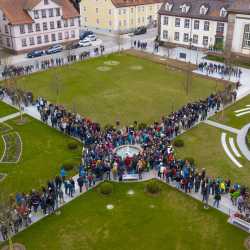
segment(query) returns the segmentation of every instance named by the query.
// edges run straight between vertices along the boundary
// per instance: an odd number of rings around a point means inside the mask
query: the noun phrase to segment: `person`
[[[219,192],[217,192],[214,196],[214,201],[213,205],[215,208],[215,205],[218,209],[220,201],[221,200],[221,196]]]
[[[81,193],[82,193],[82,189],[84,184],[84,177],[82,176],[80,176],[77,180],[79,186],[80,192]]]

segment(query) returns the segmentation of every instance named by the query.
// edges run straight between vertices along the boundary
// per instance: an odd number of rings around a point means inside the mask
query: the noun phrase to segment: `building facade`
[[[176,46],[195,47],[203,49],[211,49],[215,51],[222,50],[232,52],[241,55],[250,55],[250,4],[249,0],[238,0],[234,1],[230,0],[217,0],[207,1],[199,0],[195,1],[171,0],[167,0],[162,6],[159,11],[159,25],[158,34],[159,40],[167,44]]]
[[[69,0],[0,0],[0,46],[13,51],[17,53],[50,46],[54,44],[65,43],[71,42],[79,39],[80,21],[80,16],[79,14],[73,5]]]
[[[80,3],[80,7],[81,19],[82,25],[86,28],[94,29],[98,29],[113,32],[127,32],[132,31],[136,28],[142,26],[152,26],[157,24],[158,16],[158,12],[162,4],[163,0],[82,0]]]

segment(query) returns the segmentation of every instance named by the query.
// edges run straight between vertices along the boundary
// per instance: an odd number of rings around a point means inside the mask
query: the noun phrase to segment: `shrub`
[[[187,161],[191,164],[189,165],[194,165],[195,163],[195,162],[194,158],[190,157],[186,157],[185,159],[184,157],[184,161]]]
[[[104,195],[108,195],[112,193],[113,191],[113,185],[109,182],[105,182],[101,184],[100,187],[100,193]]]
[[[155,194],[159,193],[161,190],[161,188],[159,182],[156,180],[153,180],[149,181],[146,185],[146,190],[148,193]]]
[[[141,123],[138,125],[138,129],[141,130],[147,128],[147,124],[145,123]]]
[[[184,141],[181,139],[176,139],[174,142],[174,146],[177,147],[183,147],[184,145]]]
[[[68,149],[72,150],[76,150],[78,147],[78,143],[76,142],[72,142],[68,143]]]
[[[73,170],[76,165],[77,164],[73,161],[68,161],[64,163],[63,166],[66,171],[70,171]]]

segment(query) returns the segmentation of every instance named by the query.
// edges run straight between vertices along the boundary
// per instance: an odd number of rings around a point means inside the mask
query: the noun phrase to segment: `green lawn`
[[[194,128],[178,137],[178,138],[183,139],[185,144],[183,148],[176,148],[176,153],[178,157],[182,158],[188,157],[192,157],[195,159],[197,168],[205,168],[210,176],[214,176],[218,177],[229,178],[234,181],[248,186],[250,182],[250,162],[243,157],[238,161],[242,163],[243,168],[239,168],[235,165],[231,161],[224,151],[221,142],[221,134],[223,131],[205,124],[201,124]],[[236,136],[227,132],[228,138],[230,136],[234,137]]]
[[[144,193],[144,183],[116,183],[114,186],[114,192],[109,196],[104,197],[95,189],[81,196],[71,203],[66,205],[61,211],[60,217],[55,215],[50,216],[44,219],[15,237],[14,241],[22,243],[27,247],[27,250],[97,250],[129,250],[133,249],[140,250],[150,250],[154,249],[171,250],[179,249],[184,250],[244,250],[243,243],[248,234],[227,223],[228,217],[214,209],[204,210],[201,203],[163,184],[161,194],[156,196],[152,196]],[[106,210],[106,204],[114,204],[114,210]],[[134,196],[127,195],[128,190],[134,190]]]
[[[0,102],[0,118],[11,114],[12,113],[14,113],[19,112],[14,108],[13,108],[10,106],[6,104],[1,101]]]
[[[179,108],[191,100],[195,100],[206,97],[213,92],[224,87],[223,85],[213,80],[209,80],[198,76],[193,78],[192,87],[190,96],[186,95],[184,86],[186,73],[180,71],[167,69],[164,65],[159,64],[122,53],[124,54],[116,54],[100,57],[77,63],[68,66],[52,69],[45,72],[37,73],[20,79],[18,85],[27,90],[31,90],[34,94],[48,98],[51,102],[65,104],[68,108],[103,124],[113,124],[118,120],[127,125],[132,123],[136,120],[140,122],[152,122],[160,119],[162,115],[167,114]],[[96,69],[104,65],[104,61],[118,61],[120,64],[116,66],[111,66],[111,70],[106,72],[102,72]],[[141,66],[143,70],[131,70],[135,66]]]
[[[250,122],[250,113],[242,116],[238,117],[235,116],[236,113],[234,111],[246,108],[245,104],[246,105],[249,105],[250,103],[250,95],[248,95],[248,96],[239,101],[235,104],[229,107],[223,111],[212,117],[211,120],[217,121],[217,122],[231,126],[239,129]]]
[[[33,188],[40,188],[42,184],[46,184],[48,180],[58,174],[61,166],[64,162],[72,159],[78,162],[81,156],[81,147],[80,142],[78,149],[74,151],[70,151],[68,148],[68,143],[74,140],[64,135],[56,130],[49,127],[29,117],[25,117],[28,119],[26,124],[22,125],[17,125],[15,120],[8,121],[8,124],[12,126],[14,131],[19,132],[23,145],[23,150],[21,158],[18,164],[6,164],[0,163],[0,172],[9,174],[4,181],[0,182],[0,192],[5,196],[11,193],[26,191],[28,191]],[[3,145],[1,141],[0,149],[1,149],[0,155],[2,156]]]

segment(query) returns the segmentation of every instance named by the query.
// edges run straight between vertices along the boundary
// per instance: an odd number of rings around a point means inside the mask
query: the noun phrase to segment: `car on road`
[[[89,36],[89,35],[93,35],[94,33],[91,31],[83,31],[85,32],[80,32],[80,37],[79,35],[80,40],[82,40]]]
[[[134,32],[134,35],[138,35],[145,34],[147,32],[147,28],[144,26],[140,26],[142,27],[138,27]]]
[[[27,58],[33,58],[42,56],[44,53],[44,51],[40,50],[34,50],[28,53],[27,54]]]
[[[91,41],[96,41],[97,39],[97,37],[93,34],[91,35],[87,35],[89,36],[85,37]]]
[[[89,39],[85,38],[84,40],[80,40],[79,42],[79,46],[82,47],[87,47],[92,45],[91,41]]]
[[[49,48],[46,50],[46,54],[52,54],[61,52],[63,49],[62,45],[61,45],[57,44],[59,45],[54,45]]]

